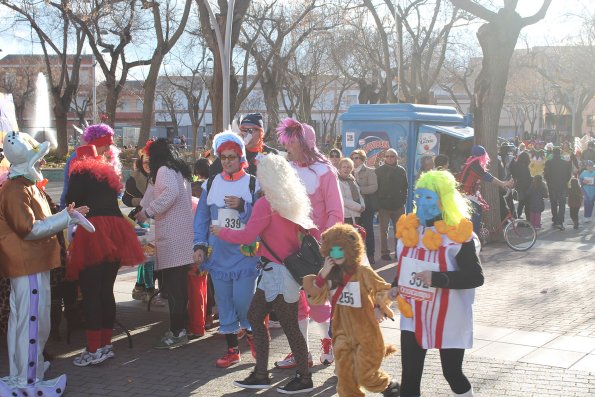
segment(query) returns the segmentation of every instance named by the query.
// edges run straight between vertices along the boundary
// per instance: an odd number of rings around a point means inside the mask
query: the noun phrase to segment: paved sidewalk
[[[475,312],[475,345],[465,356],[464,369],[478,396],[594,396],[595,391],[595,299],[592,292],[595,282],[595,228],[592,222],[576,231],[570,228],[563,232],[546,228],[540,232],[538,244],[526,253],[514,252],[502,244],[487,245],[481,254],[486,280],[485,285],[477,289]],[[134,347],[129,349],[125,335],[116,327],[115,358],[95,367],[77,368],[71,362],[84,346],[84,334],[80,330],[74,334],[70,346],[65,341],[48,343],[48,350],[57,355],[47,377],[67,372],[69,380],[66,396],[160,396],[252,396],[254,392],[235,388],[231,382],[246,377],[254,363],[246,343],[240,342],[243,355],[241,364],[226,370],[216,368],[214,362],[225,350],[225,340],[213,332],[187,345],[170,351],[153,350],[152,346],[166,329],[168,316],[166,308],[153,308],[149,313],[143,303],[130,299],[136,274],[134,269],[121,269],[115,288],[118,305],[118,320],[131,330]],[[443,377],[437,351],[429,351],[421,387],[425,397],[453,395]],[[333,366],[316,365],[313,369],[315,389],[311,396],[334,396],[336,380],[333,374]],[[270,363],[289,352],[285,337],[279,329],[272,329]],[[385,321],[382,325],[386,341],[399,345],[398,322]],[[384,360],[384,369],[398,378],[400,372],[400,357],[398,353]],[[376,267],[388,281],[394,277],[394,263],[378,261]],[[284,382],[294,373],[273,368],[272,374],[275,384]],[[310,345],[317,360],[319,343],[315,328],[311,326]],[[0,374],[7,374],[6,346],[0,346]],[[257,393],[266,396],[280,395],[274,390]],[[544,212],[543,225],[549,225],[549,215]]]

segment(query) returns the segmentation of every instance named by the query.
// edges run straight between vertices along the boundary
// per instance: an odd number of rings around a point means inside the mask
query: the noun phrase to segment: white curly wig
[[[306,229],[316,228],[310,216],[312,210],[309,198],[305,187],[296,172],[287,161],[281,155],[269,154],[260,158],[257,168],[257,178],[267,200],[270,204],[272,209],[282,217],[291,221],[301,226]]]

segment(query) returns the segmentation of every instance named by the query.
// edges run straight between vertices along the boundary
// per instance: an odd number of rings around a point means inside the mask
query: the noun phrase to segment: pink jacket
[[[334,170],[329,165],[322,163],[316,163],[310,166],[302,167],[292,162],[292,164],[305,186],[310,199],[313,211],[312,215],[312,219],[318,228],[318,234],[313,234],[318,240],[321,234],[329,228],[338,223],[343,223],[344,219],[344,207],[337,177]]]
[[[155,269],[159,270],[186,265],[193,263],[193,217],[191,197],[192,198],[190,182],[183,178],[182,174],[164,166],[158,170],[154,187],[146,192],[142,204],[149,203],[143,206],[147,214],[155,218],[155,235],[156,257]],[[147,198],[147,193],[152,196]]]
[[[265,240],[278,257],[282,260],[295,252],[299,249],[300,243],[298,236],[300,230],[298,225],[282,217],[277,213],[272,211],[270,204],[265,197],[261,197],[255,204],[252,210],[252,214],[246,226],[243,230],[233,230],[222,227],[219,237],[223,240],[235,244],[250,244],[255,241],[259,236]],[[278,263],[279,261],[265,247],[261,242],[256,255],[265,257],[271,261]]]

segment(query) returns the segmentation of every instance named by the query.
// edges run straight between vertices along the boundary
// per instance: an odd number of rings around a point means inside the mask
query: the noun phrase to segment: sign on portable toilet
[[[358,104],[350,107],[347,112],[339,116],[342,123],[342,152],[347,157],[354,149],[362,149],[367,155],[367,165],[374,167],[382,166],[385,151],[390,148],[396,149],[399,157],[399,164],[406,169],[409,186],[413,187],[418,175],[422,158],[444,154],[448,156],[451,171],[456,174],[467,157],[472,144],[474,132],[472,128],[466,125],[471,118],[459,114],[454,107],[408,104]],[[406,210],[411,212],[413,192],[410,187]]]

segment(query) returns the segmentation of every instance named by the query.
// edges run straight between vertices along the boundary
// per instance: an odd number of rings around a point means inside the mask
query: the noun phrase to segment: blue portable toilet
[[[434,156],[445,153],[449,158],[451,171],[458,172],[462,164],[469,154],[474,134],[473,128],[465,125],[467,120],[454,107],[410,104],[357,104],[350,107],[347,112],[339,116],[342,123],[342,152],[347,157],[354,149],[363,149],[367,156],[367,164],[374,167],[382,164],[385,151],[390,148],[395,149],[399,156],[399,162],[406,170],[410,188],[406,208],[407,213],[412,209],[413,188],[419,169],[420,159],[425,156]]]

